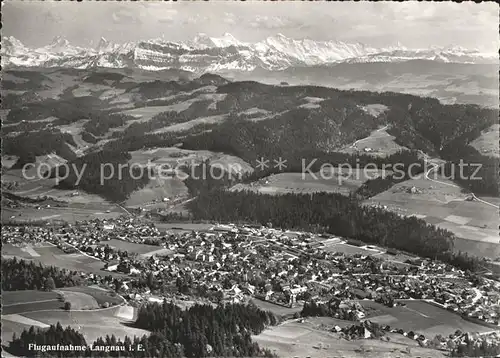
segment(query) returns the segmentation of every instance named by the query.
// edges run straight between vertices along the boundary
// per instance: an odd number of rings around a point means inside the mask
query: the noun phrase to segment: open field
[[[58,222],[62,221],[70,223],[74,223],[77,221],[83,221],[95,219],[105,219],[116,218],[123,214],[123,212],[117,210],[110,213],[106,213],[100,210],[77,209],[73,209],[65,207],[60,207],[58,208],[42,209],[38,210],[35,208],[26,208],[18,209],[2,208],[1,219],[2,217],[2,222],[12,222],[29,224],[31,222],[43,221],[52,222]]]
[[[55,208],[39,210],[32,208],[17,209],[15,210],[8,208],[2,208],[2,213],[1,217],[2,223],[15,223],[28,225],[36,222],[59,223],[61,222],[74,223],[78,221],[83,221],[95,219],[100,219],[104,220],[117,218],[125,212],[116,212],[106,213],[99,211],[98,212],[91,210],[81,210],[75,211],[64,208]]]
[[[160,249],[140,255],[139,257],[144,259],[148,258],[152,256],[167,256],[173,254],[173,251],[165,248],[160,248]]]
[[[23,302],[38,301],[57,300],[58,296],[57,292],[52,292],[29,290],[25,290],[21,291],[3,291],[1,298],[2,304],[4,308],[13,305],[18,304]]]
[[[500,152],[498,144],[499,142],[499,136],[500,124],[495,124],[482,132],[480,137],[471,142],[470,145],[476,149],[482,154],[487,156],[500,157]]]
[[[54,187],[58,182],[54,179],[37,179],[37,175],[36,170],[26,171],[27,177],[23,176],[22,170],[10,170],[2,176],[2,182],[17,182],[16,190],[10,190],[10,192],[16,195],[24,197],[35,198],[45,196],[69,203],[82,204],[96,204],[101,205],[103,209],[116,207],[98,195],[92,194],[77,190],[67,190],[55,188]],[[29,177],[36,177],[33,179],[29,179]]]
[[[99,337],[114,334],[118,338],[122,340],[126,335],[133,337],[134,335],[141,336],[150,332],[132,327],[126,324],[129,320],[118,317],[121,307],[112,307],[108,309],[103,309],[96,311],[90,311],[68,312],[64,311],[42,312],[34,312],[28,313],[23,316],[48,325],[60,322],[63,327],[70,326],[80,331],[86,339],[87,343],[91,344]],[[11,327],[19,335],[22,331],[21,327]],[[9,332],[11,337],[13,332]]]
[[[199,231],[203,231],[208,230],[215,225],[211,224],[199,223],[186,223],[182,222],[178,223],[171,222],[173,223],[167,222],[157,222],[159,223],[155,223],[155,226],[161,230],[164,231],[168,230],[169,231],[187,231],[189,232],[194,230]]]
[[[106,301],[110,306],[123,304],[125,302],[123,298],[115,293],[104,289],[84,286],[75,286],[73,287],[59,288],[50,292],[35,290],[11,291],[3,291],[2,296],[3,314],[23,314],[28,312],[52,310],[57,311],[64,308],[64,302],[71,302],[73,311],[99,309]]]
[[[400,151],[409,149],[396,143],[395,137],[391,135],[385,130],[375,130],[367,137],[363,139],[357,141],[352,145],[344,148],[340,150],[340,152],[352,154],[357,154],[361,153],[366,154],[370,154],[376,156],[388,156]],[[374,109],[370,109],[371,112]]]
[[[70,190],[54,189],[47,195],[51,198],[62,201],[67,202],[69,207],[84,209],[109,210],[116,209],[116,205],[111,203],[107,201],[101,197],[95,194],[91,194],[81,191]]]
[[[409,356],[406,352],[407,347],[411,347],[411,356],[429,357],[441,357],[445,356],[441,352],[434,350],[426,349],[415,346],[415,342],[408,339],[400,340],[396,342],[385,342],[378,340],[364,340],[348,341],[340,338],[338,334],[328,332],[324,330],[318,329],[318,318],[308,318],[302,323],[290,321],[278,326],[269,328],[260,334],[251,338],[261,346],[269,349],[281,357],[378,357],[394,357]],[[321,318],[321,323],[335,325],[340,325],[338,320],[328,322]]]
[[[27,170],[24,176],[21,170],[11,169],[2,176],[2,183],[16,183],[15,190],[9,190],[18,196],[28,196],[32,197],[43,196],[46,192],[53,191],[53,187],[57,184],[55,179],[44,179],[39,176],[36,169],[32,170]]]
[[[169,178],[163,179],[157,178],[151,180],[146,186],[133,192],[124,204],[127,207],[139,207],[157,200],[162,200],[165,198],[173,198],[180,195],[187,195],[188,190],[184,183],[177,178]],[[170,204],[168,202],[164,203],[160,201],[160,208]]]
[[[34,320],[28,318],[18,314],[4,314],[6,315],[2,315],[2,320],[27,326],[28,328],[31,326],[42,328],[46,328],[50,327],[50,326],[44,323]]]
[[[200,117],[183,123],[179,123],[164,127],[156,130],[150,133],[156,134],[170,132],[176,132],[185,131],[190,129],[198,125],[205,124],[220,124],[226,119],[226,115],[213,115],[215,116]]]
[[[6,243],[2,245],[2,257],[14,257],[29,259],[36,257],[40,257],[40,255],[30,243],[24,246],[16,246],[10,243]]]
[[[478,196],[479,199],[484,200],[495,205],[500,206],[500,197],[494,197]]]
[[[47,324],[37,321],[31,320],[23,316],[15,315],[10,315],[4,314],[1,318],[2,329],[1,330],[2,346],[8,346],[8,344],[12,339],[14,332],[18,338],[20,334],[24,329],[29,330],[31,326],[43,328],[47,328]],[[3,348],[2,353],[2,357],[13,357],[15,356],[9,355]]]
[[[378,312],[377,316],[366,317],[369,320],[384,325],[388,325],[393,328],[402,329],[407,332],[412,331],[420,334],[424,334],[427,338],[432,338],[438,334],[447,335],[453,333],[458,329],[464,332],[488,332],[492,329],[463,319],[458,314],[454,313],[420,300],[405,300],[406,306],[401,308],[401,306],[390,308],[378,303],[371,301],[359,301],[364,307],[371,308]]]
[[[155,177],[143,188],[132,193],[129,198],[125,201],[124,205],[128,207],[139,207],[146,206],[151,209],[156,208],[161,209],[165,209],[171,204],[160,202],[163,198],[173,198],[186,195],[188,190],[183,181],[185,174],[181,172],[178,177],[175,176],[169,177],[166,172],[171,169],[180,169],[181,166],[191,166],[198,165],[208,160],[210,165],[222,168],[236,177],[241,173],[254,171],[251,165],[237,157],[221,153],[206,151],[195,151],[185,150],[173,147],[165,147],[146,150],[140,150],[131,152],[132,157],[129,162],[131,164],[145,166],[147,165],[156,170]],[[211,174],[208,165],[206,169],[207,176]],[[161,200],[158,202],[154,203],[155,200]]]
[[[2,177],[2,181],[10,181],[14,180],[19,182],[20,185],[31,183],[45,183],[46,186],[50,185],[53,186],[56,181],[55,179],[44,179],[43,176],[49,168],[53,168],[59,165],[67,162],[68,161],[55,153],[40,156],[36,156],[36,162],[24,168],[9,169],[5,177]]]
[[[96,301],[97,305],[98,306],[94,308],[98,308],[102,305],[107,302],[111,305],[118,305],[124,303],[124,300],[120,296],[113,292],[103,289],[85,286],[74,286],[76,287],[62,288],[58,290],[62,292],[66,295],[68,292],[75,293],[81,293],[89,296]],[[77,309],[74,306],[73,309]]]
[[[11,169],[10,168],[17,162],[18,159],[18,156],[8,155],[2,155],[1,158],[1,163],[2,167]]]
[[[386,105],[380,104],[370,104],[360,107],[367,113],[373,116],[374,117],[378,117],[382,114],[389,110],[389,109]]]
[[[142,208],[148,210],[156,210],[163,211],[172,209],[175,205],[175,203],[173,207],[170,201],[165,202],[161,201],[148,202],[144,199],[138,199],[141,200],[142,204],[138,205],[126,205],[126,207],[131,209],[138,208]]]
[[[347,195],[360,187],[366,180],[377,177],[383,174],[382,170],[370,170],[354,169],[350,171],[346,169],[338,168],[333,168],[333,171],[328,172],[324,171],[320,174],[316,173],[312,174],[306,173],[282,173],[273,175],[250,184],[237,184],[229,190],[234,191],[247,190],[268,194],[305,193],[321,192],[338,193]]]
[[[104,263],[97,259],[77,253],[71,254],[66,254],[61,250],[56,247],[44,247],[35,249],[41,256],[34,259],[47,265],[48,264],[56,266],[56,267],[93,273],[103,273],[100,268],[104,267]]]
[[[49,292],[30,290],[24,291],[2,291],[2,315],[20,314],[21,313],[39,310],[58,310],[63,308],[63,303],[58,298],[58,292]]]
[[[188,201],[183,201],[181,202],[173,205],[164,210],[161,211],[160,214],[164,215],[176,213],[181,214],[185,217],[189,216],[189,210],[187,206],[188,205]]]
[[[159,246],[142,244],[134,243],[116,239],[106,241],[101,241],[98,245],[108,245],[113,248],[121,250],[126,251],[140,255],[144,255],[146,256],[151,253],[158,252],[162,252],[163,254],[167,254],[171,252],[170,250],[166,250]]]
[[[23,329],[28,329],[32,326],[46,328],[50,325],[59,322],[64,326],[70,326],[81,331],[85,336],[88,343],[92,343],[97,337],[114,334],[122,339],[126,335],[133,336],[134,334],[141,335],[148,332],[130,327],[122,323],[132,321],[136,315],[136,309],[128,306],[111,307],[102,309],[101,306],[105,301],[115,306],[124,303],[123,299],[119,296],[103,289],[91,287],[78,286],[59,289],[51,292],[29,290],[25,291],[3,291],[2,296],[3,313],[2,318],[2,337],[4,344],[11,340],[13,333],[20,334]],[[68,312],[63,309],[64,301],[58,300],[59,292],[63,293],[64,299],[72,303],[72,311]]]
[[[86,310],[97,309],[100,307],[97,301],[90,295],[83,292],[79,292],[71,289],[57,290],[63,294],[64,300],[66,302],[71,302],[71,310]]]
[[[122,209],[98,196],[75,190],[63,190],[54,188],[57,182],[53,179],[36,179],[36,174],[36,170],[28,171],[28,175],[35,178],[31,180],[23,176],[21,170],[9,170],[6,174],[2,176],[2,182],[18,183],[14,190],[10,190],[11,193],[19,196],[34,199],[47,197],[47,201],[31,204],[23,208],[15,209],[3,207],[1,218],[3,222],[12,221],[18,222],[41,221],[64,221],[71,222],[93,219],[97,218],[102,219],[115,218],[124,213]],[[62,202],[51,202],[50,199]]]
[[[473,254],[480,255],[494,259],[500,256],[499,243],[480,242],[459,237],[455,239],[453,244],[455,251],[469,252]]]
[[[275,314],[275,315],[284,316],[290,315],[290,316],[297,312],[299,312],[302,310],[302,306],[297,306],[292,308],[279,305],[271,302],[265,301],[258,299],[252,299],[251,302],[253,303],[259,308],[265,311],[269,311]]]
[[[223,153],[203,150],[197,151],[187,150],[174,147],[163,147],[147,150],[139,150],[130,152],[132,157],[129,163],[134,163],[144,165],[151,163],[158,166],[164,165],[165,169],[177,167],[184,164],[190,166],[203,163],[208,160],[211,165],[215,164],[228,170],[236,171],[240,167],[242,172],[252,172],[253,168],[250,164],[242,160],[241,158]]]
[[[380,205],[401,215],[409,216],[413,215],[441,228],[448,229],[462,239],[455,241],[455,250],[462,250],[476,255],[494,258],[500,255],[500,248],[498,234],[498,212],[494,208],[476,201],[466,201],[466,195],[460,192],[460,188],[450,186],[423,179],[413,179],[395,185],[388,190],[365,201],[365,205]],[[408,189],[413,187],[419,192],[415,194],[410,193]],[[471,241],[470,245],[465,241]]]
[[[137,309],[131,306],[126,305],[124,306],[119,306],[117,312],[116,310],[115,316],[124,320],[129,321],[135,320],[137,315]]]
[[[145,122],[150,120],[156,115],[165,112],[173,111],[180,112],[185,110],[189,108],[189,107],[193,101],[186,101],[171,105],[163,106],[154,106],[140,107],[120,112],[126,115],[134,116],[138,120],[132,122]],[[131,123],[132,121],[128,122]]]
[[[340,252],[349,255],[359,254],[366,255],[372,255],[377,253],[376,251],[364,249],[364,248],[351,245],[343,243],[331,243],[333,244],[324,245],[326,246],[322,249],[328,252]]]
[[[82,139],[81,134],[84,130],[84,125],[90,120],[84,119],[72,123],[67,125],[62,125],[58,126],[62,133],[67,133],[71,135],[72,135],[73,139],[74,140],[76,145],[76,149],[80,150],[80,151],[85,149],[90,145]]]
[[[304,97],[303,100],[307,102],[306,103],[302,105],[299,106],[299,108],[308,108],[310,109],[321,108],[321,107],[320,103],[325,100],[325,98],[315,97]]]
[[[6,250],[2,249],[2,257],[17,257],[34,261],[43,265],[54,266],[59,268],[97,274],[103,274],[123,277],[125,275],[120,273],[103,271],[104,263],[98,259],[78,253],[66,254],[61,250],[54,246],[33,247],[32,249],[40,256],[33,256],[28,253],[20,255],[17,247],[10,245]]]

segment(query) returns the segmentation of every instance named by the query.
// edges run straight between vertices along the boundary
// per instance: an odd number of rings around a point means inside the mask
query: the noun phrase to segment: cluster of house
[[[480,347],[485,345],[492,347],[500,347],[500,332],[497,331],[493,332],[489,332],[485,334],[471,333],[468,332],[462,333],[458,330],[452,337],[450,334],[451,344],[448,345],[449,348],[455,348],[455,347],[471,345],[474,347]],[[447,339],[440,337],[442,342]]]
[[[496,325],[500,325],[500,293],[497,291],[487,291],[478,298],[472,305],[466,304],[467,305],[451,303],[446,307],[452,307],[454,311],[456,311],[461,314],[465,316],[479,320],[491,324]]]
[[[406,331],[402,329],[393,328],[388,325],[381,325],[375,324],[368,320],[366,320],[356,324],[342,328],[336,325],[329,329],[332,332],[338,333],[343,337],[350,340],[361,339],[380,338],[389,341],[391,337],[385,336],[386,333],[399,334],[403,336],[416,341],[422,347],[429,347],[444,350],[451,350],[461,345],[467,345],[467,342],[473,342],[475,346],[479,347],[484,343],[491,345],[500,344],[500,335],[496,332],[482,335],[477,333],[464,333],[459,330],[446,336],[441,335],[437,335],[433,337],[429,337],[412,331]],[[411,350],[405,349],[406,353],[410,354]]]
[[[197,231],[178,233],[162,233],[155,227],[136,219],[121,218],[109,221],[95,220],[59,228],[44,227],[40,228],[6,227],[1,230],[7,241],[27,242],[35,240],[52,242],[66,249],[70,247],[94,256],[107,263],[106,270],[120,272],[131,276],[119,287],[129,293],[141,293],[148,289],[145,285],[134,285],[134,280],[143,280],[151,274],[160,287],[168,286],[179,277],[187,277],[185,285],[193,287],[204,287],[206,292],[221,292],[224,300],[234,302],[242,302],[249,296],[287,306],[301,305],[304,301],[327,302],[335,297],[346,300],[359,299],[371,299],[393,305],[396,299],[419,299],[432,301],[446,309],[492,324],[497,324],[500,311],[500,288],[487,281],[482,287],[475,287],[466,278],[464,272],[441,263],[416,259],[404,265],[394,264],[372,256],[324,251],[319,240],[307,233],[296,233],[290,235],[283,231],[260,227],[237,227],[233,225],[219,225],[207,231]],[[119,251],[98,243],[113,238],[141,244],[154,238],[158,245],[171,250],[168,256],[141,258],[125,251]]]
[[[20,245],[41,243],[54,240],[55,234],[55,230],[51,227],[27,226],[11,226],[5,225],[1,227],[2,237],[2,243],[7,243],[19,246]]]
[[[105,236],[107,240],[115,238],[134,243],[144,243],[147,241],[153,241],[162,236],[162,234],[159,229],[152,224],[135,217],[134,218],[126,217],[119,217],[119,218],[101,221],[97,219],[78,224],[78,229],[81,230],[87,228],[100,232]]]
[[[166,236],[162,239],[164,246],[175,252],[169,257],[130,261],[126,272],[152,272],[156,274],[164,271],[173,277],[178,273],[191,275],[193,285],[206,285],[207,289],[223,291],[225,300],[242,301],[246,294],[279,304],[290,306],[300,304],[306,299],[313,299],[319,302],[326,302],[332,297],[340,297],[344,299],[376,299],[389,295],[393,300],[404,299],[417,299],[432,300],[442,304],[444,308],[491,323],[496,324],[494,307],[499,307],[495,289],[483,296],[479,290],[455,284],[451,278],[459,279],[467,284],[463,272],[441,263],[415,259],[411,268],[387,265],[379,269],[380,262],[368,256],[327,253],[319,256],[315,253],[321,250],[312,243],[299,240],[292,240],[281,232],[264,229],[243,228],[239,230],[229,226],[220,226],[215,230],[204,232],[192,232]],[[292,241],[300,241],[295,248]],[[377,272],[371,272],[375,266]]]

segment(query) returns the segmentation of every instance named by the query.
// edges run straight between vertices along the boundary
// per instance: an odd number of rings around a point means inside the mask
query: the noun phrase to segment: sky
[[[445,47],[454,46],[492,51],[498,51],[498,7],[495,3],[413,2],[310,2],[286,1],[272,2],[250,1],[222,1],[200,2],[185,1],[171,2],[98,2],[94,1],[72,2],[21,2],[14,0],[2,1],[3,24],[2,36],[13,36],[29,47],[39,47],[49,44],[57,35],[66,38],[74,45],[85,46],[96,44],[102,36],[110,41],[119,43],[163,37],[167,40],[176,41],[189,40],[200,32],[216,38],[228,32],[243,42],[256,42],[279,33],[295,39],[309,38],[316,40],[338,40],[348,42],[361,42],[372,47],[383,47],[399,44],[411,48]]]

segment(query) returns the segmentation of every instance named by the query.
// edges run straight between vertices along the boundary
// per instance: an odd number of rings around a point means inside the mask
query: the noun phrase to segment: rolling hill
[[[311,171],[318,172],[322,164],[364,166],[373,162],[376,170],[401,162],[406,169],[412,163],[421,165],[430,158],[443,163],[438,175],[446,175],[463,160],[469,163],[481,163],[480,180],[471,180],[472,168],[466,169],[467,176],[453,180],[463,191],[490,197],[498,197],[498,158],[483,149],[495,136],[498,110],[473,104],[446,104],[433,97],[422,97],[406,93],[362,91],[308,85],[268,84],[252,81],[233,81],[215,74],[194,75],[179,69],[154,72],[137,69],[16,68],[4,70],[2,113],[3,146],[2,163],[18,161],[3,169],[7,175],[3,185],[21,193],[63,191],[67,197],[69,191],[76,190],[99,195],[112,202],[127,203],[136,207],[152,205],[159,209],[167,207],[156,202],[165,198],[178,202],[214,187],[244,187],[253,182],[270,180],[280,191],[293,192],[295,187],[306,193],[304,185],[295,185],[297,175],[304,170],[304,161],[314,161]],[[60,162],[73,167],[69,178],[62,178],[58,186],[42,188],[17,178],[23,165],[56,157]],[[325,181],[313,191],[331,190],[348,195],[362,194],[364,200],[384,193],[397,183],[405,184],[407,177],[396,180],[391,176],[368,179],[363,177],[344,181],[344,185],[332,187]],[[223,172],[234,166],[241,168],[237,177],[229,181],[194,179],[190,169],[201,164],[221,167]],[[421,67],[402,63],[345,63],[336,65],[347,69],[371,65],[375,73],[391,65],[390,77]],[[159,180],[148,177],[149,173],[157,173],[162,164],[188,174],[188,180]],[[100,166],[107,163],[117,171],[122,164],[121,180],[110,179],[100,186]],[[461,65],[465,76],[481,76],[468,70],[485,72],[488,65]],[[444,85],[454,80],[443,70],[459,64],[441,64],[444,75],[433,74],[434,79]],[[256,165],[261,158],[268,159],[269,167],[262,171]],[[284,168],[271,167],[281,158],[287,161]],[[53,160],[45,166],[56,177]],[[54,179],[39,181],[41,186],[55,183]],[[77,172],[84,167],[84,176],[78,180]],[[267,176],[281,173],[272,181]],[[13,177],[17,183],[7,183]]]

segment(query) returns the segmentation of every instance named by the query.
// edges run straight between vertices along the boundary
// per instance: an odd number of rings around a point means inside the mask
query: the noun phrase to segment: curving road
[[[453,187],[460,188],[462,188],[460,186],[453,184],[440,181],[433,179],[430,178],[429,175],[431,172],[436,170],[439,166],[439,164],[433,162],[429,159],[428,155],[423,152],[420,149],[419,152],[423,155],[425,163],[431,165],[432,167],[428,170],[426,171],[424,175],[426,180],[428,180],[441,184]],[[474,193],[471,192],[471,196],[472,196],[474,200],[493,207],[497,209],[500,209],[500,207],[492,203],[486,201],[477,197]]]

